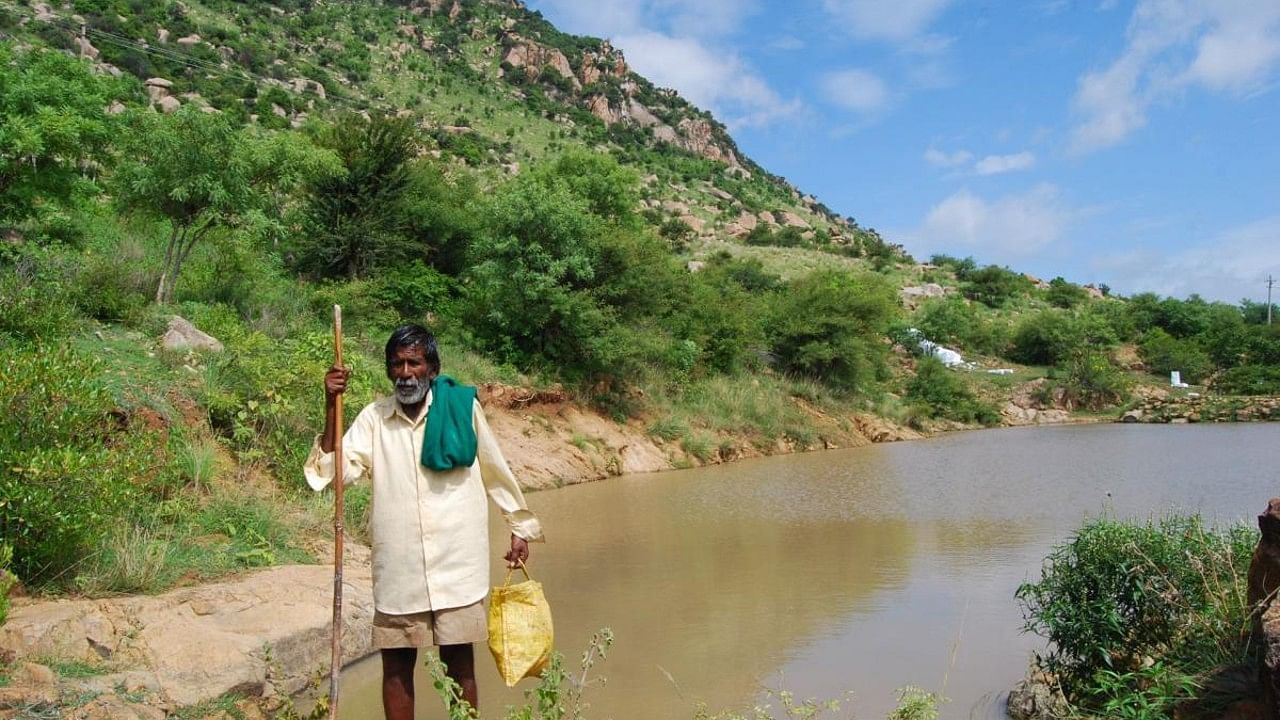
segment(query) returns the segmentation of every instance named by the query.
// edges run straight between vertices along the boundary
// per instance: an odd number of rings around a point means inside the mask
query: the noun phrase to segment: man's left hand
[[[515,568],[526,562],[529,556],[529,547],[527,541],[512,533],[510,551],[504,556],[508,564],[508,568]]]

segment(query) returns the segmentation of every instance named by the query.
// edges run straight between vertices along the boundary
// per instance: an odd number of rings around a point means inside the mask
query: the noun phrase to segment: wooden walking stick
[[[344,512],[344,468],[342,444],[343,434],[343,397],[341,393],[333,396],[334,437],[333,441],[335,502],[334,511],[334,570],[332,656],[329,693],[329,719],[337,719],[339,700],[339,679],[342,662],[342,620]],[[341,309],[339,305],[334,305],[334,327],[335,367],[342,367],[342,336]]]

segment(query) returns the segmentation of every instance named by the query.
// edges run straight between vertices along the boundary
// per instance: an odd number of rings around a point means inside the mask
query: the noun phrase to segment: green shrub
[[[1049,287],[1045,292],[1045,296],[1051,305],[1056,307],[1070,309],[1088,299],[1088,292],[1081,286],[1067,281],[1061,277],[1056,277],[1049,282]]]
[[[1009,343],[1008,328],[1005,323],[996,321],[982,305],[968,303],[961,297],[953,295],[943,298],[931,299],[922,306],[915,320],[916,327],[930,340],[943,345],[957,347],[972,352],[997,355],[1005,352]]]
[[[1223,371],[1214,379],[1212,387],[1217,393],[1240,395],[1280,395],[1280,366],[1243,365]]]
[[[923,357],[918,362],[915,376],[907,385],[905,398],[911,403],[921,408],[927,417],[944,418],[962,422],[977,422],[987,425],[998,423],[999,416],[991,406],[976,399],[963,380],[954,372],[945,367],[940,361],[932,357]]]
[[[0,265],[0,342],[5,336],[21,339],[52,338],[70,335],[80,318],[75,311],[71,283],[59,273],[50,272],[43,262],[30,255],[19,260],[15,265],[7,267]]]
[[[1139,352],[1149,371],[1158,375],[1168,376],[1171,371],[1180,371],[1185,382],[1192,383],[1200,383],[1213,369],[1212,360],[1194,339],[1186,338],[1174,338],[1161,328],[1152,328],[1143,338],[1139,348]]]
[[[135,322],[143,316],[150,298],[149,290],[155,279],[143,268],[143,252],[139,246],[129,245],[107,253],[95,253],[84,256],[76,280],[76,305],[92,318],[108,322]]]
[[[771,346],[782,370],[820,379],[843,390],[857,390],[870,388],[882,375],[887,347],[883,337],[897,311],[897,295],[882,277],[869,274],[856,275],[838,271],[819,271],[791,282],[777,297],[770,319]]]
[[[1028,294],[1034,286],[1026,277],[1009,269],[993,265],[989,265],[980,269],[966,272],[961,276],[965,296],[993,308],[1002,307],[1014,298]]]
[[[1057,369],[1055,375],[1060,378],[1060,383],[1065,392],[1065,398],[1069,407],[1097,410],[1119,404],[1128,397],[1131,381],[1121,370],[1114,365],[1105,353],[1086,349],[1080,349],[1072,352],[1063,366]]]
[[[131,427],[126,414],[118,408],[100,376],[103,366],[94,358],[84,356],[63,345],[16,347],[0,357],[0,455],[6,459],[0,471],[0,536],[14,547],[14,569],[30,584],[71,581],[69,573],[85,556],[101,534],[149,490],[162,485],[168,449],[164,436]]]
[[[1050,642],[1049,668],[1057,672],[1071,701],[1089,707],[1114,698],[1114,692],[1101,692],[1098,673],[1134,666],[1144,657],[1157,657],[1180,672],[1194,674],[1243,657],[1242,639],[1250,626],[1244,584],[1257,533],[1242,524],[1223,530],[1207,529],[1198,516],[1170,516],[1157,522],[1136,523],[1104,518],[1088,521],[1067,544],[1057,546],[1046,560],[1039,581],[1022,584],[1016,593],[1026,622],[1025,630],[1044,636]]]
[[[0,627],[6,622],[9,608],[8,594],[17,582],[17,578],[10,570],[13,558],[13,548],[8,544],[0,543]]]
[[[1117,341],[1115,332],[1105,316],[1086,312],[1073,313],[1065,310],[1054,309],[1043,311],[1021,320],[1014,333],[1010,358],[1027,364],[1052,365],[1064,362],[1075,351],[1082,348],[1102,349],[1115,345]]]

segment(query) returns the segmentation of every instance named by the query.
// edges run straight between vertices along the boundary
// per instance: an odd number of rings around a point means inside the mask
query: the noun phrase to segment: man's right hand
[[[335,365],[330,368],[325,375],[324,382],[326,395],[331,397],[345,393],[350,375],[351,369],[340,367]]]

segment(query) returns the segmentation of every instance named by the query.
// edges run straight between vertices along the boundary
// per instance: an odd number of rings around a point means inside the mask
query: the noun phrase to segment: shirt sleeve
[[[501,511],[512,533],[528,541],[544,541],[543,533],[539,520],[528,508],[522,492],[488,424],[480,404],[477,400],[473,407],[474,426],[477,437],[477,460],[480,466],[482,481],[491,500]]]
[[[363,476],[371,464],[373,435],[373,423],[376,418],[371,404],[363,410],[344,434],[342,444],[344,467],[343,477],[344,485],[351,484]],[[316,491],[322,490],[332,482],[334,475],[334,452],[325,453],[321,448],[322,435],[317,435],[303,469],[305,478],[309,486]]]

